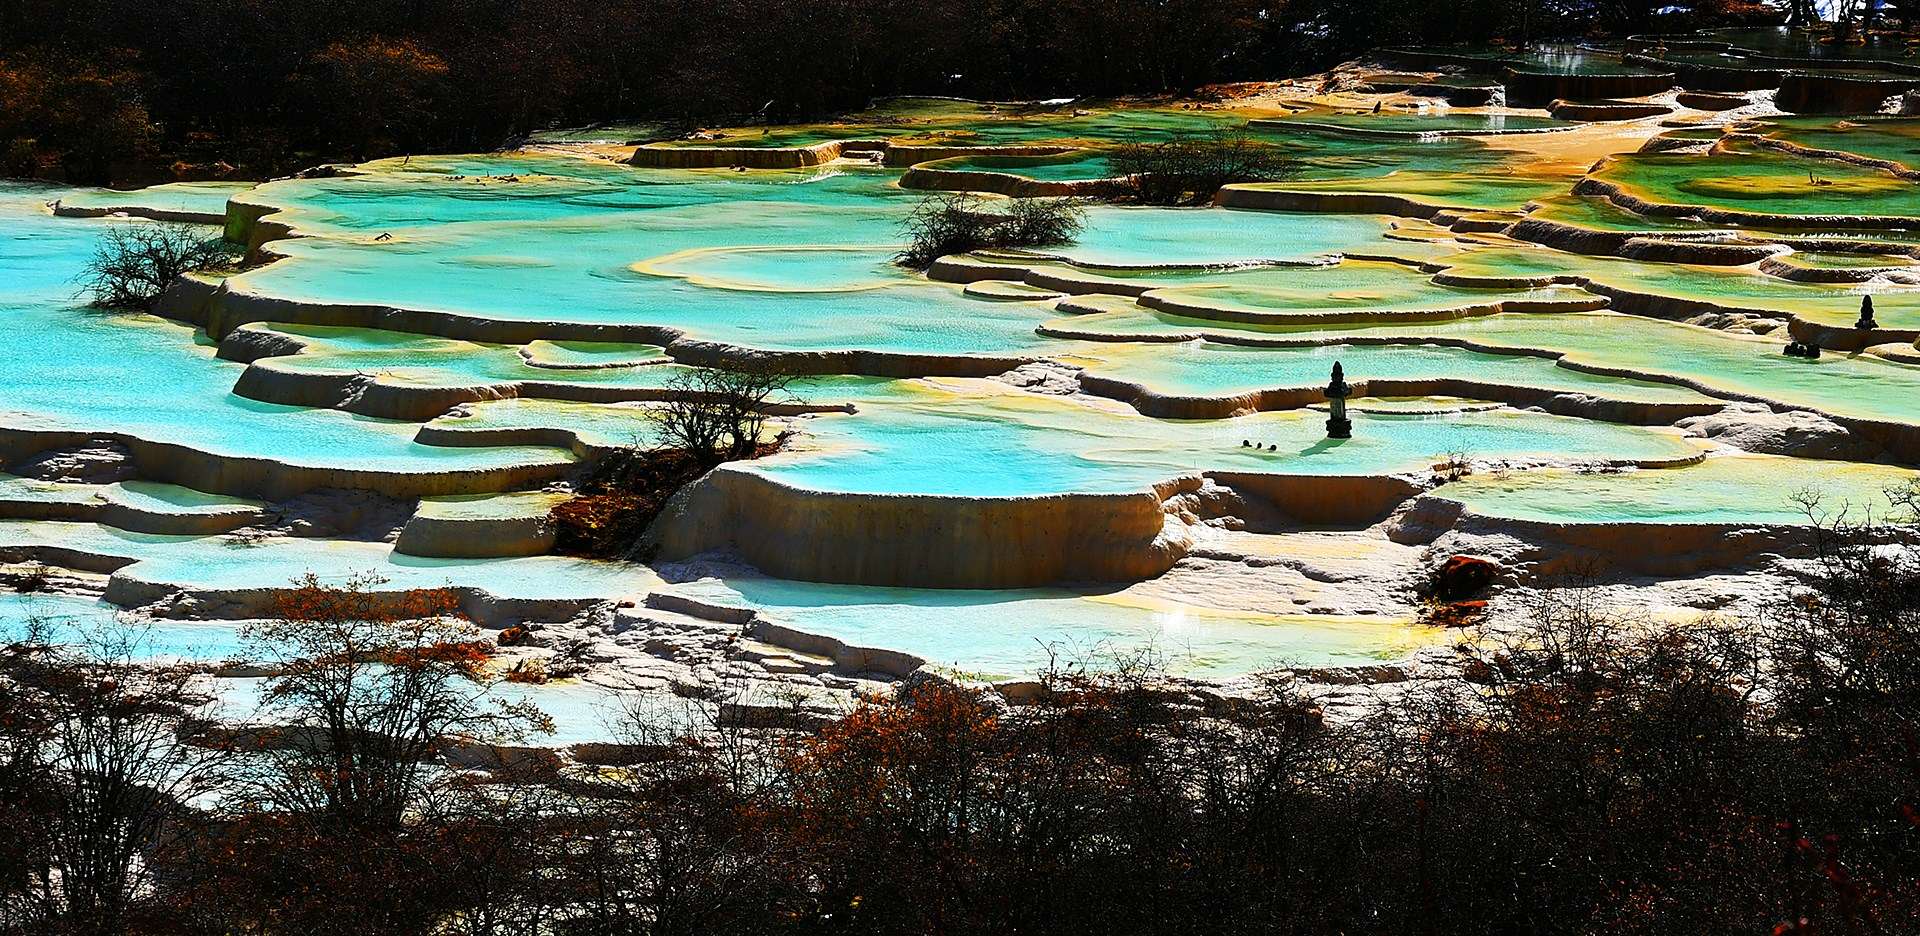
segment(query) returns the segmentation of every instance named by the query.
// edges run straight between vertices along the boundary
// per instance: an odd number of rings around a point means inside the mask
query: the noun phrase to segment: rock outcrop
[[[1777,411],[1762,403],[1735,402],[1727,404],[1719,413],[1696,416],[1680,420],[1677,425],[1695,436],[1711,439],[1754,453],[1851,460],[1873,460],[1883,456],[1880,446],[1857,435],[1847,428],[1818,413],[1798,410]]]

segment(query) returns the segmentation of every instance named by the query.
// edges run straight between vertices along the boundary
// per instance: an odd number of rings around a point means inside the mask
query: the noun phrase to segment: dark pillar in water
[[[1345,382],[1341,364],[1336,361],[1333,366],[1331,380],[1325,391],[1326,397],[1330,405],[1330,417],[1326,423],[1328,437],[1334,439],[1351,439],[1352,425],[1346,414],[1346,399],[1352,394],[1352,388]]]

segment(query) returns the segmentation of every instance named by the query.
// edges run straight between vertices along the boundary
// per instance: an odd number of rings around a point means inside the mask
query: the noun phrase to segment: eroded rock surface
[[[1882,455],[1880,447],[1857,436],[1848,429],[1817,413],[1797,410],[1779,411],[1761,403],[1731,403],[1720,413],[1682,419],[1676,424],[1694,436],[1711,439],[1754,453],[1851,460],[1875,460]]]
[[[79,448],[48,450],[31,455],[8,467],[8,473],[37,480],[104,485],[136,478],[138,474],[131,452],[122,444],[108,439],[96,439]]]
[[[384,496],[371,491],[323,488],[277,504],[269,510],[270,522],[259,529],[271,534],[378,542],[390,542],[396,539],[415,510],[413,501]]]

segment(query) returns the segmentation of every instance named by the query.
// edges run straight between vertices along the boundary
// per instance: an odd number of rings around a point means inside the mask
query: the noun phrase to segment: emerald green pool
[[[1235,188],[1322,192],[1355,192],[1400,195],[1414,202],[1446,208],[1518,211],[1534,199],[1566,193],[1570,183],[1564,179],[1506,175],[1490,176],[1476,173],[1438,170],[1434,171],[1397,171],[1375,178],[1249,183]]]
[[[1117,174],[1106,155],[1095,153],[1077,153],[1059,157],[976,156],[963,156],[924,164],[926,168],[945,170],[1000,172],[1040,181],[1084,181],[1110,178]]]
[[[1920,170],[1920,120],[1909,118],[1855,117],[1842,119],[1827,117],[1783,117],[1769,119],[1763,126],[1771,137],[1812,149],[1839,151],[1896,163],[1910,170]]]
[[[1920,185],[1883,171],[1831,160],[1808,159],[1767,150],[1735,149],[1707,156],[1667,153],[1621,155],[1592,175],[1596,178],[1619,184],[1635,195],[1659,204],[1719,208],[1763,214],[1803,216],[1867,216],[1913,218],[1916,227],[1920,224]]]
[[[1417,134],[1426,133],[1452,133],[1495,134],[1505,132],[1570,129],[1581,124],[1547,117],[1516,114],[1454,112],[1450,110],[1437,110],[1431,113],[1379,112],[1310,112],[1263,122],[1257,126],[1265,128],[1290,125]]]

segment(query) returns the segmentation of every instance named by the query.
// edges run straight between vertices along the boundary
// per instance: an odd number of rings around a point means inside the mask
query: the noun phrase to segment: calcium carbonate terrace
[[[1659,99],[1683,119],[1565,120],[1520,107],[1456,107],[1405,93],[1300,90],[1248,104],[1032,106],[897,98],[833,124],[719,130],[639,148],[590,133],[552,135],[515,153],[400,158],[254,185],[189,183],[125,193],[0,183],[0,306],[15,326],[1,349],[0,468],[26,472],[42,453],[109,444],[127,449],[134,477],[97,485],[0,475],[0,559],[62,567],[98,579],[98,596],[51,598],[55,613],[89,620],[119,608],[176,608],[161,633],[168,651],[212,661],[235,653],[234,627],[298,574],[380,573],[392,589],[451,585],[488,626],[594,619],[635,648],[647,626],[730,626],[830,668],[858,648],[1000,679],[1028,675],[1055,649],[1161,648],[1176,673],[1221,680],[1276,667],[1386,663],[1441,642],[1401,585],[1358,586],[1364,601],[1325,584],[1402,578],[1446,522],[1569,543],[1624,524],[1793,528],[1803,490],[1858,505],[1914,480],[1920,458],[1920,204],[1911,160],[1920,120],[1717,115]],[[1092,206],[1071,245],[947,256],[923,274],[893,262],[920,185],[964,187],[984,172],[1043,184],[1109,179],[1115,146],[1236,127],[1298,160],[1290,179],[1226,188],[1211,208]],[[714,470],[654,525],[650,563],[555,556],[550,511],[607,451],[656,439],[649,414],[693,367],[768,356],[802,371],[768,433],[786,433],[781,452]],[[73,282],[107,229],[162,220],[198,222],[249,249],[245,271],[178,282],[150,316],[84,308]],[[251,537],[233,532],[340,489],[402,504],[397,531]],[[1431,61],[1503,62],[1517,77],[1647,82],[1659,68],[1609,51],[1554,49],[1522,54],[1427,49]],[[580,739],[608,680],[544,688]],[[1354,389],[1351,439],[1328,439],[1325,388],[1336,360]],[[1820,420],[1829,436],[1700,427],[1740,420]],[[1436,462],[1482,466],[1449,484]],[[1782,354],[1789,342],[1824,349],[1816,359]],[[1878,318],[1856,326],[1867,295]]]

